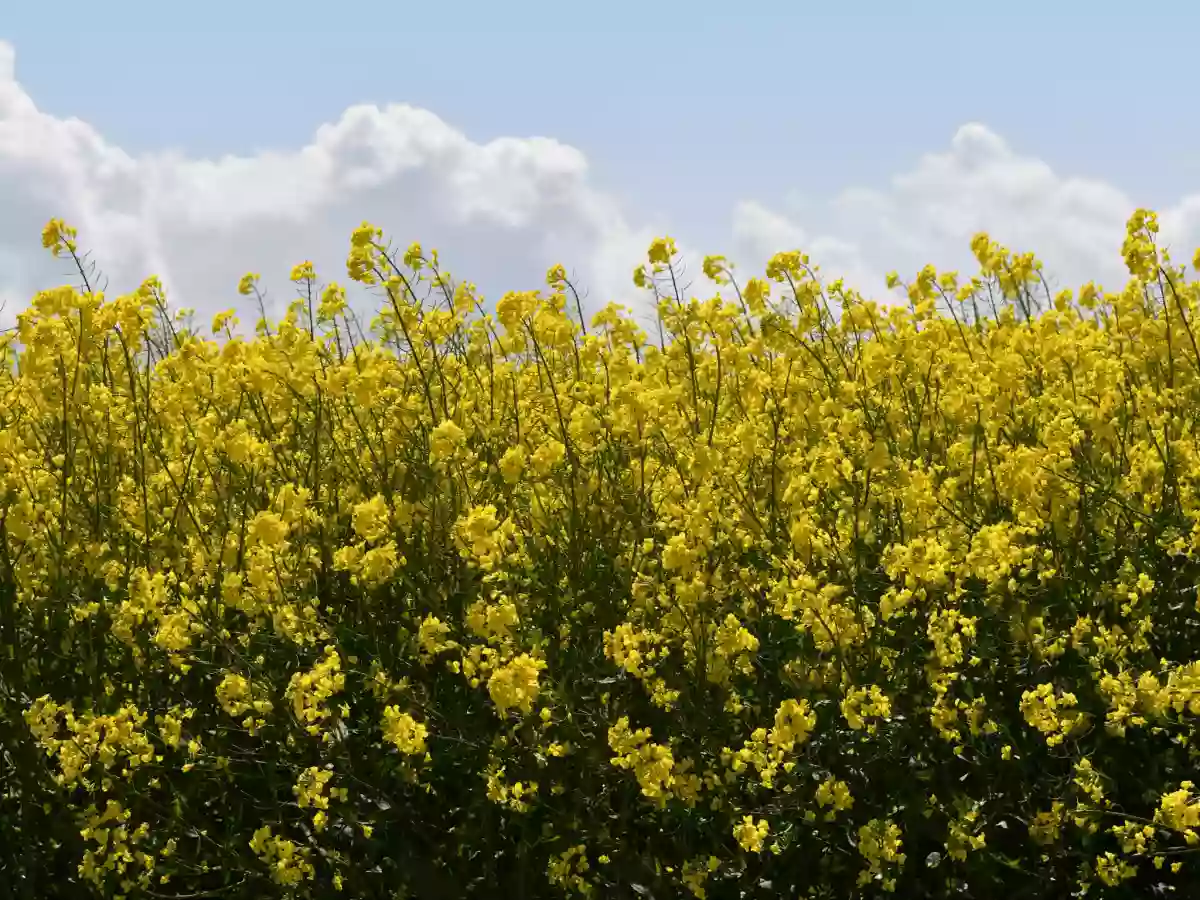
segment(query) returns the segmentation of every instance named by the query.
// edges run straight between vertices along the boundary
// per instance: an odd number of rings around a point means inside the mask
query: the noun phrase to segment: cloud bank
[[[629,223],[615,202],[592,183],[586,157],[578,150],[548,138],[502,138],[478,144],[430,112],[407,105],[349,107],[336,122],[319,125],[308,144],[290,152],[202,159],[173,154],[131,155],[87,123],[42,113],[17,80],[13,48],[0,42],[0,197],[0,296],[22,308],[35,290],[78,278],[40,247],[40,229],[51,216],[74,225],[114,290],[130,290],[149,274],[159,274],[176,305],[193,307],[203,314],[247,303],[235,293],[237,281],[247,271],[259,272],[281,306],[295,296],[286,278],[293,264],[311,258],[323,279],[344,282],[349,234],[364,219],[379,225],[401,248],[414,240],[439,249],[449,270],[491,292],[538,286],[548,266],[561,260],[595,296],[633,294],[628,275],[654,234]]]
[[[161,276],[175,305],[197,308],[201,324],[216,310],[237,306],[249,320],[254,313],[235,291],[244,272],[261,272],[277,313],[294,295],[286,276],[293,264],[311,258],[323,280],[346,281],[344,263],[350,231],[366,218],[403,246],[414,240],[439,249],[448,269],[494,298],[505,290],[538,287],[548,265],[563,261],[587,290],[591,310],[610,300],[637,302],[629,277],[655,233],[672,232],[684,249],[699,292],[699,250],[727,253],[748,276],[777,250],[800,248],[809,253],[828,277],[842,276],[869,296],[885,299],[884,275],[893,268],[909,276],[926,263],[970,273],[969,237],[981,229],[1017,250],[1034,250],[1063,285],[1094,279],[1113,287],[1125,280],[1119,253],[1125,220],[1138,203],[1112,184],[1062,175],[1037,158],[1019,153],[981,123],[964,124],[941,152],[931,153],[881,187],[848,187],[821,209],[800,214],[752,199],[712,214],[729,219],[729,246],[695,249],[673,222],[637,222],[591,175],[583,152],[547,137],[503,137],[480,144],[429,111],[403,104],[350,106],[336,121],[318,125],[306,145],[288,151],[205,159],[176,154],[130,154],[86,122],[43,113],[19,82],[14,49],[0,41],[0,278],[0,325],[7,324],[38,289],[77,279],[61,260],[52,259],[40,246],[41,227],[56,216],[76,226],[114,291],[132,290],[149,273]],[[1182,262],[1200,241],[1200,194],[1191,194],[1159,212],[1165,238]]]

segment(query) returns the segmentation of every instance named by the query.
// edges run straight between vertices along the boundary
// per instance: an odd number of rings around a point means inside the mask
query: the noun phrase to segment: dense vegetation
[[[1199,565],[1200,286],[1157,245],[1154,215],[1139,211],[1128,224],[1126,288],[1050,292],[1037,261],[976,237],[974,279],[923,269],[900,302],[882,306],[819,277],[800,252],[778,254],[763,277],[739,281],[721,257],[704,261],[715,297],[688,299],[672,241],[657,239],[634,279],[658,307],[650,336],[615,306],[586,321],[573,283],[555,266],[543,291],[506,294],[491,310],[417,245],[399,255],[366,223],[353,235],[347,273],[380,296],[380,316],[361,326],[337,284],[321,288],[309,263],[291,273],[301,295],[284,319],[237,337],[230,312],[216,317],[208,341],[171,314],[157,280],[116,299],[91,290],[72,229],[51,221],[44,244],[78,263],[83,284],[41,292],[20,319],[0,383],[0,897],[11,897],[703,897],[1023,897],[1199,895],[1200,792],[1193,783],[1200,676]]]

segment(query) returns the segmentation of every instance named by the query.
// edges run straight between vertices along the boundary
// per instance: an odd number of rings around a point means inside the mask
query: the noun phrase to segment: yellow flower
[[[502,476],[508,484],[515,484],[524,468],[526,455],[524,449],[519,446],[513,446],[506,450],[500,461],[499,466]]]
[[[530,713],[539,693],[539,673],[547,667],[545,662],[526,653],[522,653],[493,672],[488,681],[488,690],[500,717],[505,716],[510,709],[516,709],[526,715]]]
[[[667,265],[677,252],[674,240],[669,237],[660,237],[654,239],[651,244],[647,253],[650,263],[658,265]]]
[[[401,711],[395,706],[387,706],[384,711],[383,729],[385,738],[405,755],[420,755],[425,753],[428,730],[424,724],[418,722],[410,715]]]
[[[73,253],[76,249],[75,240],[77,236],[76,230],[67,225],[60,219],[54,218],[49,221],[43,230],[42,237],[42,244],[44,248],[51,250],[52,254],[57,257],[65,249]]]
[[[381,494],[377,494],[369,500],[358,504],[353,509],[353,527],[356,534],[364,540],[373,541],[380,539],[387,531],[389,526],[389,512],[385,498]]]
[[[460,448],[464,445],[466,436],[462,429],[454,422],[446,419],[433,429],[431,436],[431,458],[436,461],[448,459]]]
[[[318,318],[322,321],[328,322],[333,320],[346,309],[345,290],[340,286],[332,282],[323,290],[318,308]]]
[[[752,816],[747,815],[743,818],[742,822],[734,827],[733,834],[742,848],[748,852],[761,853],[764,841],[769,834],[769,826],[766,820],[760,818],[756,824]]]
[[[724,274],[728,267],[727,261],[725,257],[716,255],[705,256],[702,265],[702,270],[707,278],[720,284],[725,278]]]
[[[313,268],[313,264],[309,261],[305,261],[293,267],[289,276],[289,279],[294,282],[310,281],[315,280],[315,272]]]
[[[289,531],[288,526],[277,513],[264,511],[256,514],[248,526],[247,533],[251,541],[270,547],[278,546],[287,536]]]
[[[257,273],[248,273],[239,280],[238,291],[239,295],[247,296],[254,292],[258,281],[260,277]]]
[[[214,335],[225,329],[230,322],[236,323],[237,320],[235,310],[229,309],[215,315],[211,324],[211,330]]]

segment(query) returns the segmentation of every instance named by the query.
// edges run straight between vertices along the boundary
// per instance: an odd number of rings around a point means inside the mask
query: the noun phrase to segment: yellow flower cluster
[[[979,830],[981,826],[979,810],[975,808],[964,809],[949,825],[946,847],[948,855],[953,859],[965,861],[970,852],[979,850],[986,846],[986,835]]]
[[[194,717],[196,708],[189,708],[183,711],[176,707],[167,713],[155,716],[155,722],[159,727],[159,739],[169,748],[176,749],[182,744],[184,739],[183,726],[184,722]]]
[[[422,663],[427,664],[444,651],[455,649],[458,644],[452,639],[446,639],[451,631],[450,626],[433,615],[427,615],[420,623],[417,636]]]
[[[733,834],[741,848],[747,852],[760,853],[763,848],[763,843],[770,833],[769,825],[765,819],[759,819],[756,823],[752,816],[747,815],[743,818],[742,822],[734,827]]]
[[[1133,673],[1127,670],[1105,675],[1099,680],[1098,688],[1105,695],[1109,708],[1106,718],[1106,726],[1112,734],[1123,736],[1128,726],[1143,727],[1152,722],[1165,720],[1173,713],[1177,716],[1200,716],[1200,662],[1192,662],[1179,666],[1169,667],[1165,674],[1165,680],[1152,672]]]
[[[1194,792],[1195,784],[1190,781],[1183,781],[1178,790],[1163,794],[1158,809],[1155,813],[1155,820],[1161,822],[1168,827],[1185,835],[1188,845],[1200,844],[1200,834],[1196,833],[1200,825],[1200,797]]]
[[[788,759],[789,754],[807,741],[816,724],[817,718],[810,708],[807,700],[788,699],[781,704],[775,715],[774,724],[770,730],[759,728],[754,731],[741,749],[735,752],[726,747],[722,751],[722,761],[734,775],[740,775],[751,765],[757,770],[759,779],[764,787],[771,788],[780,768],[790,774],[796,763]]]
[[[1060,744],[1075,730],[1085,723],[1085,718],[1076,708],[1078,701],[1074,693],[1068,692],[1056,692],[1053,684],[1045,683],[1032,690],[1023,692],[1021,699],[1021,711],[1029,725],[1046,735],[1047,745],[1054,746]]]
[[[854,800],[847,783],[831,776],[821,782],[815,794],[815,800],[821,808],[829,807],[829,811],[824,814],[827,821],[832,821],[836,818],[838,813],[853,808]]]
[[[468,628],[475,636],[491,643],[503,646],[511,642],[515,637],[514,629],[519,625],[520,617],[516,605],[512,600],[501,595],[488,600],[482,598],[474,602],[466,612],[465,621]]]
[[[493,803],[521,813],[530,812],[538,794],[539,786],[536,781],[525,782],[519,781],[512,783],[506,781],[506,771],[504,766],[494,763],[484,773],[488,799]]]
[[[312,824],[315,831],[319,832],[324,830],[328,824],[328,812],[331,800],[346,800],[349,793],[346,787],[328,788],[334,774],[330,768],[321,769],[316,767],[309,767],[301,773],[292,789],[300,809],[313,808]]]
[[[256,690],[249,680],[240,674],[230,673],[224,676],[216,688],[216,695],[222,709],[233,718],[243,717],[240,723],[252,736],[267,724],[265,718],[273,709],[273,704],[264,694],[261,688]]]
[[[511,709],[517,709],[521,714],[526,715],[530,713],[539,693],[539,674],[546,666],[545,661],[523,652],[494,670],[488,680],[488,691],[496,707],[497,714],[504,718]]]
[[[291,888],[295,887],[305,880],[311,880],[315,873],[308,848],[301,847],[289,839],[273,836],[270,826],[263,826],[254,833],[249,845],[251,849],[268,869],[273,880],[278,884]]]
[[[383,731],[385,739],[391,743],[402,753],[408,755],[420,755],[426,753],[426,739],[429,731],[424,724],[416,721],[410,714],[400,711],[396,706],[390,705],[383,710]]]
[[[69,858],[98,897],[169,884],[175,897],[277,888],[294,896],[562,895],[749,896],[767,883],[786,896],[1055,895],[1163,884],[1182,896],[1200,895],[1187,855],[1200,841],[1200,800],[1187,775],[1200,760],[1200,282],[1162,248],[1154,215],[1140,210],[1127,222],[1125,286],[1053,290],[1037,259],[976,236],[974,275],[923,268],[881,303],[825,277],[801,250],[776,254],[759,277],[742,278],[725,257],[707,257],[699,269],[716,290],[694,297],[673,240],[656,238],[634,275],[648,316],[611,304],[585,318],[582,291],[555,265],[541,290],[509,292],[490,305],[418,244],[396,251],[369,222],[354,230],[345,267],[354,287],[320,283],[311,261],[290,272],[296,298],[279,321],[268,321],[259,275],[249,273],[236,288],[265,310],[248,337],[230,310],[214,317],[206,340],[155,277],[114,298],[96,289],[72,228],[54,219],[42,239],[85,283],[40,292],[0,341],[0,823],[1,871],[32,880]],[[380,300],[369,323],[348,291],[362,289]]]
[[[59,784],[69,787],[79,783],[90,788],[94,779],[89,779],[89,772],[98,775],[100,784],[106,789],[112,784],[110,772],[127,779],[136,768],[153,762],[157,754],[144,728],[147,716],[132,706],[125,706],[108,715],[84,714],[77,717],[70,704],[60,705],[46,695],[33,702],[25,714],[26,723],[46,754],[56,760],[59,770],[55,777]]]
[[[342,691],[345,685],[345,676],[342,672],[341,657],[333,646],[327,646],[323,657],[310,671],[293,673],[287,688],[287,695],[291,702],[293,714],[312,736],[321,734],[321,725],[333,714],[325,702]]]
[[[628,717],[623,717],[608,730],[608,743],[614,754],[611,759],[611,764],[621,769],[632,770],[645,797],[661,804],[665,802],[675,781],[674,775],[675,759],[669,747],[652,741],[650,729],[646,728],[631,730]]]
[[[867,868],[859,874],[858,885],[865,885],[877,879],[885,891],[892,891],[895,887],[895,870],[904,865],[907,855],[900,851],[903,845],[900,829],[892,822],[878,818],[871,820],[858,829],[858,851],[867,863]]]
[[[847,724],[851,729],[860,730],[866,729],[868,733],[873,733],[878,726],[874,719],[886,719],[891,713],[891,702],[878,686],[871,685],[866,687],[850,689],[842,700],[841,705],[842,714]]]
[[[506,519],[502,522],[497,520],[497,510],[493,504],[470,509],[465,516],[458,521],[456,535],[461,552],[484,572],[493,571],[503,560],[520,535],[511,519]]]
[[[84,853],[79,872],[86,880],[99,886],[115,875],[123,890],[129,890],[135,884],[145,889],[150,883],[155,861],[153,853],[148,853],[139,848],[149,834],[149,824],[142,821],[136,828],[129,828],[131,812],[115,800],[109,798],[103,811],[91,805],[85,814],[81,837],[92,844]]]

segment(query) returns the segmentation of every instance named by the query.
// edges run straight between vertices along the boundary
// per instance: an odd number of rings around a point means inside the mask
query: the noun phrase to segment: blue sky
[[[1084,179],[1120,191],[1123,203],[1169,208],[1200,188],[1200,129],[1193,114],[1191,55],[1200,18],[1192,4],[1159,2],[1153,15],[1116,3],[799,3],[609,2],[602,4],[446,2],[403,6],[216,0],[195,8],[131,0],[103,7],[65,0],[51,6],[11,5],[0,19],[0,38],[16,52],[16,82],[41,113],[59,120],[76,117],[126,157],[207,160],[295,152],[353,104],[407,103],[433,113],[472,142],[543,136],[573,147],[587,159],[587,187],[616,204],[630,229],[663,227],[707,253],[732,251],[730,221],[740,203],[757,203],[796,226],[775,234],[831,239],[854,248],[852,264],[873,271],[887,268],[865,227],[846,227],[837,199],[861,189],[888,198],[895,178],[917,170],[924,155],[946,153],[960,127],[979,122],[1023,159],[1049,166],[1056,178]],[[1021,237],[1020,207],[998,216]],[[898,267],[917,251],[892,241]],[[390,227],[388,207],[377,205],[379,224]]]

